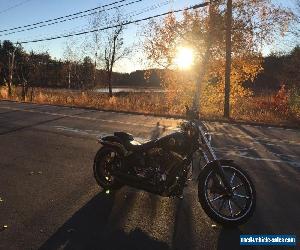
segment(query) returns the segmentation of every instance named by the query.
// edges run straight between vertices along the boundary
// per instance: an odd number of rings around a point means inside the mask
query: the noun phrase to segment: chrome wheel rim
[[[110,184],[114,181],[114,178],[111,173],[112,169],[119,164],[119,160],[116,152],[112,151],[111,151],[104,155],[99,165],[99,169],[101,176],[102,176],[105,183]]]
[[[205,180],[205,197],[208,204],[213,211],[220,217],[227,220],[238,220],[242,218],[247,215],[251,208],[253,204],[253,191],[249,181],[247,177],[240,171],[234,167],[230,166],[221,166],[224,170],[225,175],[228,180],[231,187],[231,194],[226,193],[224,188],[222,189],[216,189],[213,178],[214,174],[212,170],[210,172],[207,176]],[[216,176],[219,181],[221,182],[218,184],[224,186],[221,181],[220,177]]]

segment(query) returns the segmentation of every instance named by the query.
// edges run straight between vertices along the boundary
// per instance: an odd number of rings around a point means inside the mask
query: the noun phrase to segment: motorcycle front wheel
[[[214,167],[210,167],[203,170],[204,171],[200,176],[198,184],[198,195],[200,204],[208,216],[215,221],[225,226],[236,226],[245,223],[254,213],[256,202],[256,194],[254,186],[250,178],[247,173],[234,163],[221,164],[225,174],[225,175],[231,187],[231,192],[227,192],[219,176]]]

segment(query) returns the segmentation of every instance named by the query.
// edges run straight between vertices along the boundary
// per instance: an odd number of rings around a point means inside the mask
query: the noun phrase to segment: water
[[[113,93],[121,93],[119,92],[127,93],[162,93],[166,91],[161,88],[157,88],[153,87],[147,88],[139,88],[121,87],[117,87],[112,89]],[[109,92],[108,88],[98,88],[94,90],[94,91],[98,93],[107,93]]]

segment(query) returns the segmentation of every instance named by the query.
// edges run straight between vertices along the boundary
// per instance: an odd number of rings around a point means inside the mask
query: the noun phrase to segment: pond
[[[122,93],[120,92],[129,93],[161,93],[165,92],[165,90],[161,88],[156,87],[158,88],[153,87],[145,88],[135,87],[137,88],[131,87],[113,87],[112,91],[114,92],[112,93]],[[98,93],[109,93],[108,88],[98,88],[94,90],[94,91]]]

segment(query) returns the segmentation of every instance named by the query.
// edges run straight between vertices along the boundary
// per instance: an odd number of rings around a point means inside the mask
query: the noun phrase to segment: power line
[[[156,9],[166,5],[171,1],[173,0],[167,0],[160,3],[157,3],[150,6],[144,8],[138,11],[139,10],[132,11],[125,15],[125,18],[129,20],[130,19],[136,16],[138,16],[140,15]],[[58,35],[57,33],[57,36],[63,36],[67,35],[74,34],[81,32],[87,29],[88,27],[88,25],[84,26],[86,27],[80,29],[80,30],[75,31],[75,30],[67,32],[67,30],[64,30],[63,33],[62,33]],[[42,39],[43,39],[47,37],[48,36],[43,35],[44,38],[39,38]],[[78,27],[80,27],[79,25]],[[40,35],[39,37],[41,37]]]
[[[26,31],[28,31],[39,28],[47,26],[50,26],[56,24],[61,23],[72,20],[85,17],[88,16],[100,13],[104,11],[108,11],[114,9],[119,9],[117,8],[128,6],[145,0],[136,0],[131,2],[122,4],[121,5],[112,7],[107,9],[103,9],[98,11],[86,14],[85,14],[78,16],[79,15],[70,18],[57,21],[40,25],[38,26],[34,26],[30,28],[19,30],[18,30],[0,35],[1,36],[5,36],[9,35]]]
[[[78,15],[86,13],[92,11],[102,8],[108,7],[113,5],[121,3],[126,1],[128,0],[118,0],[120,1],[116,1],[109,4],[107,4],[90,9],[89,9],[82,11],[74,13],[68,15],[55,18],[46,20],[44,21],[40,21],[32,24],[28,24],[28,25],[11,28],[2,30],[0,30],[0,32],[4,32],[18,29],[25,28],[38,25],[41,24],[46,23],[63,19]],[[28,0],[26,1],[30,1],[32,0]]]
[[[171,0],[166,0],[166,1],[159,3],[157,3],[142,9],[138,11],[139,10],[137,10],[130,12],[123,17],[127,19],[128,20],[129,20],[134,17],[137,16],[141,15],[150,11],[152,11],[170,3],[170,1],[173,1]],[[75,34],[78,32],[73,32],[73,34]],[[79,31],[80,33],[83,29],[80,31]]]
[[[19,3],[9,7],[1,11],[0,10],[0,14],[1,14],[10,10],[18,7],[32,0],[26,0],[24,1],[23,1]]]
[[[182,9],[170,11],[164,13],[151,16],[144,18],[139,19],[131,21],[124,22],[120,24],[108,26],[103,28],[86,31],[73,34],[62,35],[54,37],[51,37],[43,39],[39,39],[28,41],[18,42],[21,44],[34,43],[38,42],[54,40],[62,38],[66,38],[69,37],[82,35],[95,32],[100,31],[106,30],[119,27],[122,26],[128,26],[126,25],[137,23],[148,20],[163,16],[170,14],[176,13],[192,9],[197,9],[203,7],[204,7],[210,4],[210,2],[205,2],[200,4],[199,4],[189,7]]]
[[[125,17],[128,16],[128,18],[132,18],[132,17],[140,15],[145,13],[156,9],[166,5],[170,3],[173,0],[168,0],[158,3],[152,5],[144,8],[140,10],[137,10],[129,12]]]

